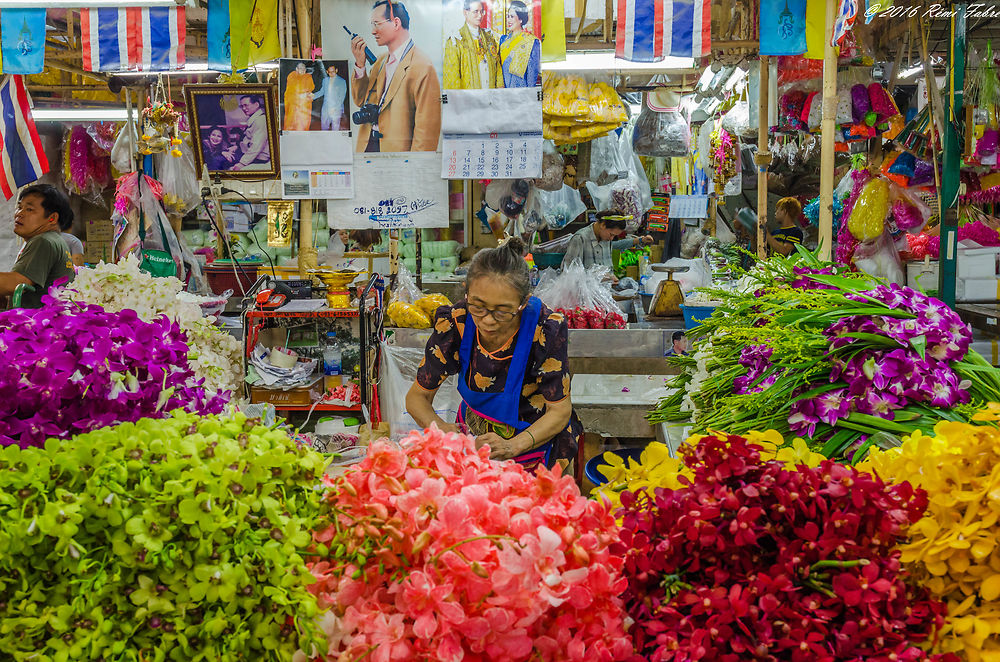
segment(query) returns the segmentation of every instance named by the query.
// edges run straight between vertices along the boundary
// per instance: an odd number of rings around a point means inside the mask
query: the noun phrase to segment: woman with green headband
[[[632,220],[632,216],[624,216],[612,211],[597,213],[595,222],[579,230],[572,236],[562,263],[566,267],[575,260],[582,262],[583,266],[588,269],[596,264],[606,266],[609,270],[613,268],[612,257],[612,250],[623,250],[653,244],[653,238],[649,235],[641,237],[625,234],[628,221]],[[612,280],[617,283],[617,279],[612,275]]]

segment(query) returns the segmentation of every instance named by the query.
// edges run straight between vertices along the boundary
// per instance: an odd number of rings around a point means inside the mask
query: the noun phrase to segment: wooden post
[[[757,182],[757,249],[758,257],[762,259],[766,257],[767,251],[767,227],[768,193],[767,171],[771,160],[768,142],[769,115],[768,110],[769,80],[769,71],[768,56],[762,54],[759,59],[758,150],[755,160],[758,169]]]
[[[824,44],[821,140],[821,164],[819,226],[819,256],[821,260],[830,260],[832,255],[833,235],[832,229],[833,213],[834,165],[835,149],[834,140],[836,128],[835,121],[838,100],[836,95],[837,77],[837,61],[836,50],[832,43],[835,15],[837,3],[827,2],[825,23]]]
[[[311,4],[309,0],[295,0],[297,37],[299,48],[299,58],[304,59],[310,58],[311,38]]]

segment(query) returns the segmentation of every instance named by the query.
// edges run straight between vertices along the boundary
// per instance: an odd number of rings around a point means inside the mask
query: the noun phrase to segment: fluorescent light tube
[[[32,117],[37,122],[86,122],[107,121],[122,122],[127,120],[127,108],[107,108],[36,108],[32,110]],[[133,118],[138,114],[133,110]]]
[[[549,71],[599,71],[611,74],[618,73],[644,73],[684,71],[685,73],[695,68],[693,58],[667,57],[659,62],[650,63],[629,61],[616,58],[613,51],[588,52],[571,52],[567,53],[565,61],[559,62],[542,63],[542,69]]]

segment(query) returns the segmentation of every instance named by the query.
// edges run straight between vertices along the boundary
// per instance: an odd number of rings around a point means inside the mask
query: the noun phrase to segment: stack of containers
[[[409,229],[401,232],[400,241],[400,254],[406,269],[412,273],[416,273],[416,231],[422,232],[422,256],[421,271],[423,276],[429,278],[452,276],[459,263],[459,255],[461,246],[457,241],[436,239],[436,232],[432,230],[417,230]]]

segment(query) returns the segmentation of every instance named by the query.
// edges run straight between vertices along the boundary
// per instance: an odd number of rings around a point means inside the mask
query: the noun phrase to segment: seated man
[[[11,296],[19,284],[34,286],[35,291],[26,293],[22,299],[21,306],[27,308],[42,308],[41,298],[55,282],[62,280],[70,281],[76,276],[67,244],[59,232],[67,230],[72,226],[73,214],[66,197],[53,186],[46,184],[35,184],[25,188],[20,193],[14,217],[14,232],[25,241],[11,272],[0,272],[0,297]]]

